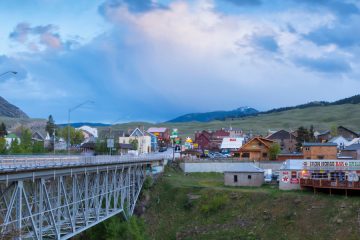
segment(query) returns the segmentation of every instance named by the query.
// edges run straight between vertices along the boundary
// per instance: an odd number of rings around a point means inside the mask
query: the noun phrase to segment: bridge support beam
[[[119,213],[123,213],[126,218],[132,215],[146,175],[145,171],[147,163],[119,164],[98,167],[89,167],[68,168],[67,171],[61,170],[41,170],[41,174],[25,174],[14,172],[8,181],[0,181],[0,238],[9,237],[19,239],[67,239]]]

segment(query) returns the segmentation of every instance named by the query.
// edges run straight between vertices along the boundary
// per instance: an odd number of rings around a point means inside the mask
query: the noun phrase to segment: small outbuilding
[[[244,163],[238,168],[233,170],[229,170],[224,172],[224,184],[227,186],[244,186],[257,187],[261,186],[264,182],[264,170],[255,166],[254,164],[248,163]]]

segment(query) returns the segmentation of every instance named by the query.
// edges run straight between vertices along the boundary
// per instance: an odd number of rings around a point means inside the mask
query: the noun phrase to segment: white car
[[[272,175],[268,174],[264,176],[264,179],[265,183],[271,183],[272,181]]]

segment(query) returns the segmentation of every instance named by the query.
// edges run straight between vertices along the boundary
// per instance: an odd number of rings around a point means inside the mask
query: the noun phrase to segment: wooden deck
[[[360,190],[360,182],[340,181],[334,181],[322,179],[321,180],[309,179],[300,179],[300,184],[301,188],[307,187],[318,188],[335,189],[354,190]]]

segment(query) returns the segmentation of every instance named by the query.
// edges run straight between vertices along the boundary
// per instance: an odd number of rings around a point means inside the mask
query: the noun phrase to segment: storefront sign
[[[284,183],[288,183],[289,181],[289,176],[288,175],[284,175],[282,178],[282,180]]]
[[[292,178],[290,181],[291,184],[299,184],[299,179],[297,178]]]
[[[309,169],[328,170],[334,170],[338,169],[343,170],[356,170],[360,169],[360,161],[335,161],[337,160],[331,161],[324,161],[310,160],[308,161],[304,161],[303,164],[303,168],[305,169]]]

